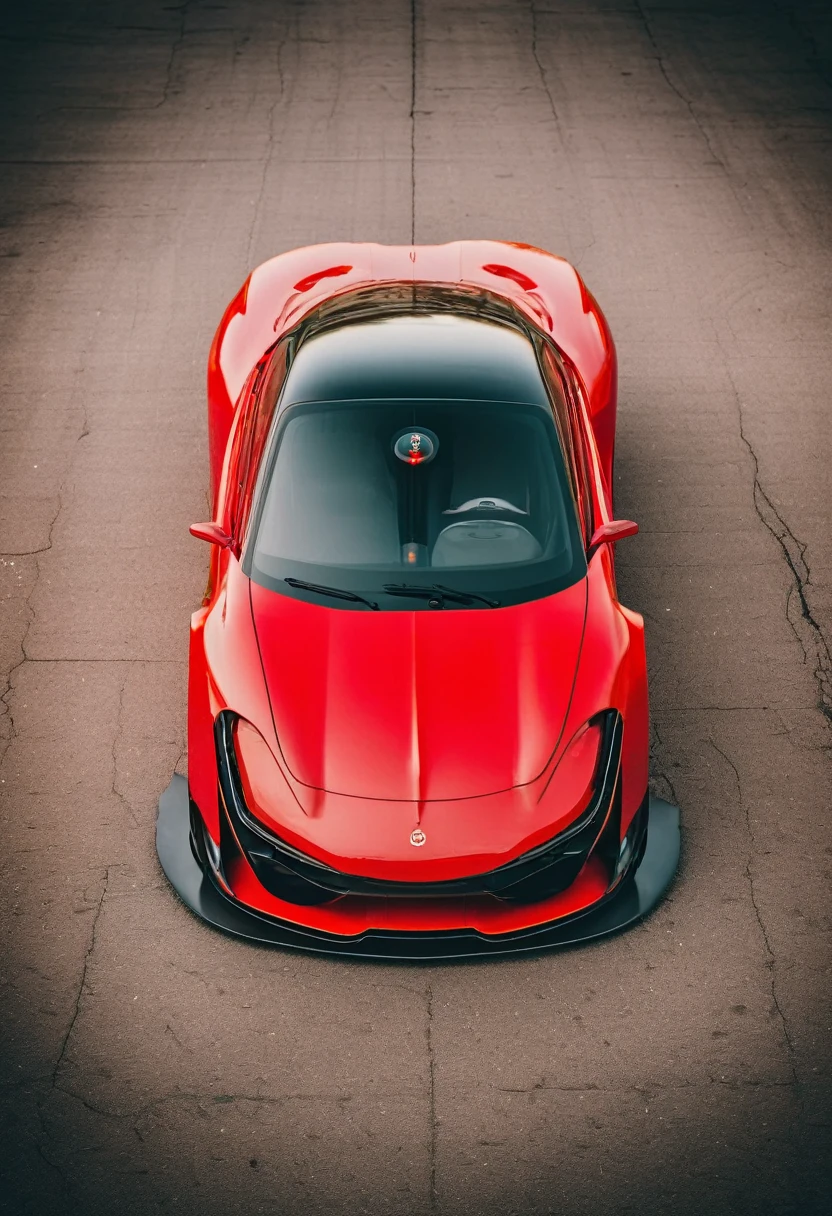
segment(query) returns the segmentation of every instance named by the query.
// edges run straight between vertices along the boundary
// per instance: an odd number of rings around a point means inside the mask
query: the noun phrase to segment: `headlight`
[[[266,816],[271,819],[270,808],[274,808],[282,793],[287,793],[285,780],[268,745],[259,732],[246,720],[239,718],[234,722],[232,738],[245,805],[259,817]]]
[[[229,779],[226,809],[233,836],[261,884],[276,897],[300,905],[313,905],[327,902],[336,897],[336,893],[298,870],[291,859],[301,862],[306,871],[320,871],[321,875],[329,869],[295,849],[278,835],[276,814],[279,807],[281,825],[290,824],[293,817],[303,818],[303,814],[270,749],[255,727],[243,719],[232,720],[230,715],[219,721],[220,736],[223,742]]]
[[[621,716],[611,710],[597,715],[578,730],[569,742],[541,799],[551,817],[551,837],[544,843],[493,873],[501,881],[490,888],[501,897],[520,902],[529,902],[548,897],[567,888],[575,879],[602,835],[612,810],[620,756]]]
[[[554,815],[558,817],[568,817],[570,821],[578,819],[589,806],[597,789],[599,761],[601,755],[604,732],[604,715],[600,715],[584,724],[575,734],[557,765],[542,797],[552,806]]]
[[[304,836],[307,823],[307,817],[267,742],[252,724],[241,718],[231,719],[230,714],[226,719],[227,752],[237,771],[236,788],[249,814],[266,828],[282,839],[284,830]]]

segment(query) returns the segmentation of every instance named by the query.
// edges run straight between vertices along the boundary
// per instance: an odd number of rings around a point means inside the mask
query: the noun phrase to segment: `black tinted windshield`
[[[371,596],[385,610],[421,610],[426,600],[396,598],[383,592],[385,582],[429,587],[434,583],[512,604],[554,593],[580,579],[587,572],[577,519],[550,405],[482,400],[386,399],[300,402],[282,408],[260,480],[252,530],[244,560],[247,573],[258,582],[287,594],[314,599],[314,593],[286,585],[286,577],[333,586]],[[361,604],[328,599],[329,607],[361,610]]]
[[[518,401],[546,405],[548,401],[534,349],[528,337],[516,327],[452,314],[424,314],[393,316],[337,326],[315,334],[302,343],[287,375],[283,403],[336,400],[415,399]]]

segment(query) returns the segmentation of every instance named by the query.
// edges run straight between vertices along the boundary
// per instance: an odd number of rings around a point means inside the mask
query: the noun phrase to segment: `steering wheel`
[[[443,511],[443,515],[459,515],[474,511],[493,512],[508,512],[520,515],[528,516],[528,512],[504,499],[496,496],[484,496],[476,498],[469,499],[456,508],[450,508]]]

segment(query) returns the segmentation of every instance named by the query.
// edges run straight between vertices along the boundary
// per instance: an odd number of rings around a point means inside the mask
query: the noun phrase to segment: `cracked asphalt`
[[[826,1211],[830,1182],[829,835],[832,599],[830,508],[832,25],[826,3],[426,0],[188,3],[33,0],[4,10],[0,47],[0,350],[0,713],[2,1142],[0,1209],[15,1213],[556,1213],[808,1213]],[[174,770],[185,771],[187,622],[205,584],[206,552],[186,530],[206,513],[205,357],[216,322],[252,265],[297,245],[333,239],[408,242],[470,237],[510,238],[544,246],[575,261],[610,318],[622,365],[616,504],[642,531],[619,549],[621,598],[647,618],[652,704],[652,786],[683,808],[683,860],[677,883],[655,914],[634,931],[590,948],[506,963],[434,967],[367,966],[259,949],[215,935],[177,904],[153,852],[156,802]]]

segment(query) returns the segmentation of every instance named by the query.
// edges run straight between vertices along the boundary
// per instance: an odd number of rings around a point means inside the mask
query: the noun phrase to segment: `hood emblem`
[[[409,838],[410,844],[416,847],[423,846],[426,842],[426,836],[421,828],[416,828],[411,833]]]

